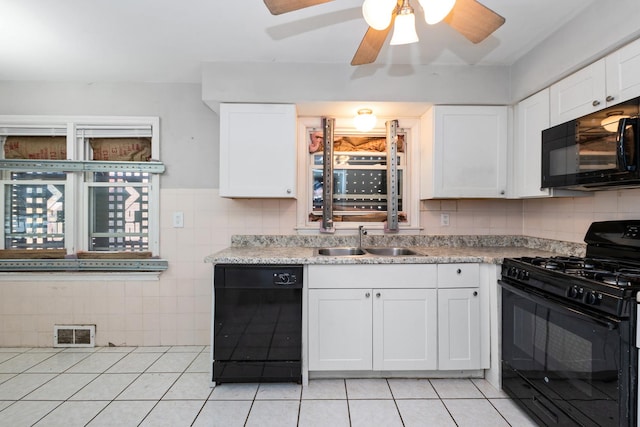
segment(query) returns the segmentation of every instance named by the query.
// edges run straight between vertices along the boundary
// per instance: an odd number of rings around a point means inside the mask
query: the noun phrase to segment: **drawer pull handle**
[[[377,294],[376,292],[376,297],[379,297],[377,298],[381,297],[381,293],[379,291]]]
[[[457,271],[457,274],[461,274],[462,272],[462,270],[461,269],[457,269],[456,273]]]
[[[478,292],[476,291],[474,291],[473,294],[474,297],[478,295]]]
[[[365,295],[366,298],[369,298],[370,297],[370,293],[368,291]]]

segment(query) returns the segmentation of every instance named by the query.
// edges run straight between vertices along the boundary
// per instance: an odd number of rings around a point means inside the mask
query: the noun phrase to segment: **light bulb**
[[[426,23],[432,25],[437,23],[441,21],[450,13],[454,6],[456,0],[419,0],[419,2],[422,7],[424,12],[424,16]]]
[[[415,16],[412,10],[408,13],[402,13],[402,11],[396,15],[393,33],[390,45],[399,45],[413,43],[417,42],[419,40],[415,28]]]
[[[377,30],[383,30],[387,28],[391,22],[393,10],[396,4],[396,0],[365,0],[362,6],[363,17],[369,26]]]
[[[357,130],[361,132],[365,132],[369,131],[375,127],[377,121],[377,117],[373,114],[371,109],[359,109],[357,114],[354,118],[354,125]]]

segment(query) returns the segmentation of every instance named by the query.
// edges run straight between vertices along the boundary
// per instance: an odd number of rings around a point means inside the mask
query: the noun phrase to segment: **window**
[[[353,217],[362,222],[378,222],[383,221],[389,206],[389,200],[387,188],[387,168],[386,139],[384,135],[377,136],[339,135],[334,139],[333,172],[333,210],[334,220],[341,221],[349,221],[349,217]],[[323,153],[319,150],[310,154],[313,194],[311,212],[311,220],[319,220],[322,214],[324,173],[323,168]],[[398,174],[398,209],[402,211],[402,177],[405,166],[405,157],[403,152],[399,152],[397,156]],[[317,131],[309,130],[309,140],[316,137]],[[404,136],[400,135],[399,140],[403,140]],[[403,151],[402,147],[397,151]]]
[[[2,183],[0,190],[5,221],[1,231],[4,251],[57,249],[69,254],[89,252],[158,255],[159,177],[165,167],[158,161],[159,155],[159,122],[157,118],[86,117],[70,118],[15,116],[0,116],[0,141],[3,147],[0,168]]]
[[[397,136],[395,147],[395,168],[388,164],[389,154],[387,150],[386,131],[383,120],[382,127],[365,134],[355,131],[349,119],[336,119],[333,140],[333,167],[330,193],[324,188],[325,178],[323,126],[320,119],[302,118],[299,122],[300,167],[303,171],[299,179],[304,180],[303,202],[298,204],[298,229],[327,231],[323,226],[324,197],[331,193],[331,216],[335,230],[350,229],[363,225],[371,229],[387,229],[388,212],[397,213],[399,231],[413,232],[417,229],[418,211],[418,195],[414,193],[418,187],[416,181],[418,167],[415,162],[420,158],[417,153],[419,129],[417,120],[402,120],[396,132]],[[395,198],[389,192],[389,188],[395,188]]]

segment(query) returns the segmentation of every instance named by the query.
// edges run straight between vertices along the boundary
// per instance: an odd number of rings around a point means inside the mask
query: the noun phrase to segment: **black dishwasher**
[[[213,350],[213,381],[218,384],[227,382],[301,382],[301,355],[303,266],[297,265],[216,264],[214,268],[214,327]]]

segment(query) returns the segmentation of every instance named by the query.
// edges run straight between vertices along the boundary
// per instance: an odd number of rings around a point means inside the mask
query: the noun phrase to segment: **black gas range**
[[[622,426],[637,425],[638,365],[637,331],[638,305],[636,300],[640,286],[640,220],[593,222],[585,237],[586,257],[528,257],[504,259],[501,282],[502,294],[502,377],[504,390],[541,425]]]

